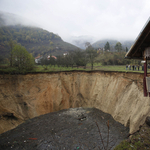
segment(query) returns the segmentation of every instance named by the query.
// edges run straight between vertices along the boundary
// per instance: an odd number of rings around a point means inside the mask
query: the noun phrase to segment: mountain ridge
[[[76,36],[70,37],[69,42],[81,48],[81,49],[85,49],[86,47],[85,48],[85,43],[88,42],[95,48],[104,48],[105,45],[108,41],[109,43],[111,48],[114,49],[115,46],[117,42],[120,42],[122,45],[123,49],[126,49],[126,46],[129,50],[132,45],[133,45],[134,41],[132,40],[127,39],[125,40],[112,39],[108,38],[97,40],[99,38],[95,38],[94,36],[87,35],[83,35],[81,36]]]
[[[50,55],[48,54],[58,55],[62,54],[65,52],[78,49],[79,48],[69,43],[63,41],[59,35],[53,33],[38,27],[34,26],[29,26],[20,24],[16,24],[9,22],[11,24],[6,23],[5,19],[4,17],[9,16],[10,18],[7,18],[6,20],[11,20],[16,17],[14,15],[11,19],[11,15],[11,14],[8,15],[0,13],[0,51],[1,55],[8,57],[9,50],[8,41],[13,40],[22,45],[26,48],[29,53],[33,53],[32,54],[34,57],[40,54],[41,55]],[[15,23],[20,23],[16,21],[15,21]]]
[[[95,48],[104,48],[105,44],[108,42],[109,42],[111,50],[112,50],[116,49],[114,48],[117,42],[120,42],[121,43],[124,50],[126,49],[126,46],[129,50],[132,45],[133,45],[134,41],[132,40],[122,40],[108,39],[102,39],[104,40],[99,40],[91,45]]]

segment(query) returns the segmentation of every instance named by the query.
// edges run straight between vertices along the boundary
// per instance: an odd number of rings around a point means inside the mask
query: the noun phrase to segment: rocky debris
[[[70,150],[93,150],[106,149],[106,147],[109,149],[113,149],[115,145],[119,144],[123,139],[126,139],[129,132],[129,128],[124,127],[123,125],[113,119],[112,116],[99,110],[95,108],[85,108],[79,107],[81,108],[72,108],[39,116],[35,118],[28,120],[24,123],[15,128],[0,135],[0,149],[5,150],[22,150],[20,149],[29,150],[65,150],[63,149]],[[108,128],[108,119],[109,121],[109,131]]]
[[[150,127],[150,116],[147,116],[145,121],[147,125],[149,125]]]
[[[1,115],[0,114],[0,118],[4,118],[17,120],[17,116],[16,118],[13,113],[6,112],[4,113]]]
[[[85,114],[82,114],[77,117],[79,117],[78,120],[81,121],[85,120],[86,118]]]

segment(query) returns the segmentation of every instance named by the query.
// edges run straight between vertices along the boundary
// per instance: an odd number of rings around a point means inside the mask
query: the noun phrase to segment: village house
[[[69,54],[66,52],[64,53],[63,54],[64,57]]]
[[[147,73],[147,60],[150,60],[150,17],[144,26],[142,30],[136,39],[134,43],[130,49],[125,56],[125,58],[130,59],[136,59],[143,60],[140,62],[144,64],[144,70],[143,87],[144,95],[145,97],[149,95],[150,97],[150,78],[148,74]]]
[[[57,60],[57,57],[56,56],[52,56],[48,55],[47,58],[49,61],[51,56],[53,58],[56,60]]]
[[[42,56],[37,56],[35,59],[35,63],[40,63],[42,58],[44,57]]]

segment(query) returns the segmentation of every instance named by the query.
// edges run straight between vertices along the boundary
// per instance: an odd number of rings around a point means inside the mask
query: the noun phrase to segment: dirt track
[[[0,135],[0,150],[11,150],[9,149],[16,150],[65,150],[63,149],[70,150],[97,150],[102,149],[107,147],[107,139],[109,139],[108,148],[111,149],[121,141],[128,137],[129,129],[124,127],[124,126],[114,120],[110,115],[103,112],[95,108],[79,108],[72,108],[65,110],[60,111],[51,113],[44,115],[31,119],[20,125],[16,128]],[[108,132],[108,128],[107,124],[109,119],[109,135]],[[98,126],[100,130],[101,134],[101,137],[99,133]],[[96,124],[97,121],[97,126]]]

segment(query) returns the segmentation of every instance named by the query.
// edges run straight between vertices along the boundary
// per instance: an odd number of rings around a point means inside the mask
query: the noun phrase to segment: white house
[[[42,58],[44,57],[42,56],[37,56],[35,59],[35,63],[40,63]]]

